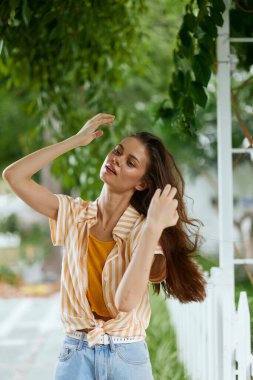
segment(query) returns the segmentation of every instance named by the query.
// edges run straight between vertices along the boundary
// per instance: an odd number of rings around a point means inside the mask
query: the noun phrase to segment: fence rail
[[[185,304],[181,304],[177,299],[171,299],[167,300],[168,309],[176,332],[177,340],[177,345],[180,359],[185,366],[192,380],[250,380],[253,375],[253,356],[251,353],[251,342],[250,315],[246,292],[241,292],[239,298],[238,309],[236,310],[231,291],[231,284],[226,282],[226,274],[223,268],[211,268],[210,278],[206,272],[204,273],[207,280],[207,297],[202,303],[194,302]]]

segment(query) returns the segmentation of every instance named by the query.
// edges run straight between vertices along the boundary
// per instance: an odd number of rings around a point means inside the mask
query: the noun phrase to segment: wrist
[[[147,233],[149,233],[156,236],[158,241],[160,239],[162,232],[163,231],[158,224],[151,220],[147,219],[146,218],[145,228]]]
[[[71,145],[71,149],[77,148],[77,147],[81,146],[80,141],[80,140],[79,136],[75,135],[72,136],[64,140],[64,142],[66,142]]]

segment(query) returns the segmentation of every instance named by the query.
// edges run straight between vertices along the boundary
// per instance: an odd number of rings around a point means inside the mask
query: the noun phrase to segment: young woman
[[[98,198],[94,201],[89,201],[63,194],[54,194],[44,187],[36,183],[31,177],[57,157],[74,148],[87,145],[103,134],[103,130],[97,130],[100,125],[111,125],[116,116],[101,113],[89,120],[77,134],[65,140],[34,152],[8,166],[3,173],[3,178],[20,198],[35,210],[48,217],[53,245],[63,246],[61,285],[61,315],[65,336],[60,352],[55,374],[55,380],[91,380],[95,379],[126,380],[148,380],[153,378],[148,348],[145,339],[151,313],[149,299],[149,285],[151,282],[158,295],[161,284],[167,296],[176,297],[182,302],[203,301],[205,297],[205,280],[199,267],[192,258],[198,247],[199,233],[192,234],[196,239],[191,240],[185,227],[194,226],[195,219],[188,219],[184,202],[184,181],[172,156],[159,138],[149,132],[137,132],[125,138],[109,152],[101,168],[100,177],[104,184]]]

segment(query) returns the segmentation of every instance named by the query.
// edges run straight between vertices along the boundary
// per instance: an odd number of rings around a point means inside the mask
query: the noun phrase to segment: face
[[[146,172],[148,161],[148,157],[144,143],[133,137],[127,137],[118,144],[116,144],[111,152],[107,156],[101,168],[100,177],[107,185],[120,192],[132,190],[132,194],[137,190],[144,190],[148,184],[142,178]],[[106,169],[106,165],[111,165],[115,171],[116,175]]]

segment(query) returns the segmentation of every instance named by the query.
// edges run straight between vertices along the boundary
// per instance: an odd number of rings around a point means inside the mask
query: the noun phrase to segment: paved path
[[[0,299],[0,375],[1,380],[53,380],[55,367],[58,361],[57,357],[64,337],[63,331],[60,319],[60,313],[59,292],[48,298],[32,298],[32,297],[5,299]]]

